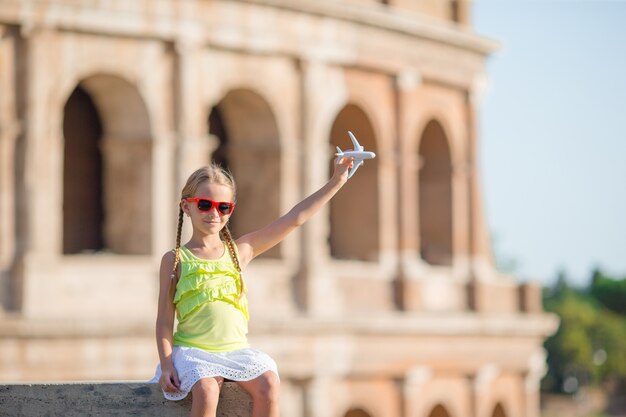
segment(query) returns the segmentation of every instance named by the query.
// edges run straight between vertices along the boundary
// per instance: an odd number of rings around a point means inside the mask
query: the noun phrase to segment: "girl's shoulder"
[[[176,256],[174,251],[167,251],[162,257],[160,267],[160,275],[163,279],[170,278],[174,267]],[[177,266],[177,273],[180,268],[181,267]]]
[[[175,261],[176,255],[176,253],[175,248],[164,253],[162,257],[161,262],[163,264],[169,264],[173,265]]]

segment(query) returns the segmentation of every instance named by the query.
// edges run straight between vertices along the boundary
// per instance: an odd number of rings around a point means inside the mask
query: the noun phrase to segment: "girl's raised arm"
[[[348,170],[352,167],[353,159],[338,157],[335,161],[333,176],[323,187],[303,200],[295,206],[286,214],[260,230],[247,234],[236,240],[242,269],[255,257],[268,250],[280,242],[292,231],[303,224],[326,204],[339,190],[347,182]]]

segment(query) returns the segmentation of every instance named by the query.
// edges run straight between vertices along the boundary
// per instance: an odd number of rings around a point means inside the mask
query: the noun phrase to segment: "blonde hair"
[[[230,172],[213,162],[211,165],[202,167],[191,174],[181,192],[181,200],[187,198],[193,197],[200,185],[205,182],[227,186],[232,190],[233,198],[234,203],[236,199],[236,187],[233,177]],[[241,284],[239,297],[241,298],[247,290],[242,274],[238,256],[232,236],[227,224],[220,232],[220,237],[226,244],[237,271],[238,271]],[[180,263],[180,245],[184,213],[182,207],[179,203],[179,210],[175,254],[175,262],[170,276],[171,282],[176,280],[176,276],[177,268]]]

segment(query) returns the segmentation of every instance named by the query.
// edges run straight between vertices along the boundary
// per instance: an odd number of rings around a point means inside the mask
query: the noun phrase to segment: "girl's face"
[[[212,204],[208,211],[199,210],[197,201],[188,201],[184,199],[180,203],[183,210],[190,218],[195,229],[206,234],[214,234],[219,232],[226,224],[229,219],[231,214],[225,214],[220,211],[219,203],[231,203],[233,198],[233,194],[230,187],[205,181],[199,185],[195,194],[191,197],[196,198],[206,199],[218,204]],[[200,207],[205,209],[208,202],[202,201]],[[221,205],[223,209],[225,205]]]

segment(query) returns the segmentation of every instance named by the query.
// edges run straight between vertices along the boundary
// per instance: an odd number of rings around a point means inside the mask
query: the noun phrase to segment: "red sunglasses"
[[[234,208],[234,202],[216,202],[212,200],[204,198],[186,198],[185,200],[189,202],[196,202],[198,210],[205,212],[209,211],[215,207],[220,214],[221,215],[227,215],[231,214]]]

